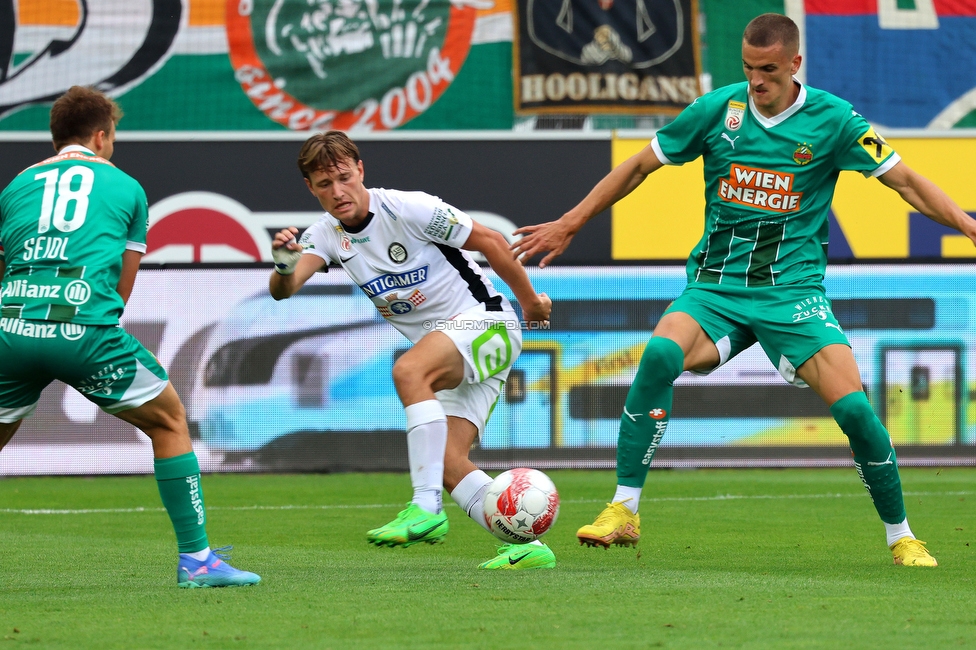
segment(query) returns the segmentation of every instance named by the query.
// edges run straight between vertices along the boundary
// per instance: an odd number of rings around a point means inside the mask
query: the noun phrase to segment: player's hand
[[[302,246],[297,241],[298,228],[293,227],[289,227],[283,229],[276,233],[272,243],[272,255],[275,265],[275,271],[280,274],[285,275],[289,275],[293,273],[298,262],[302,254]]]
[[[546,293],[537,294],[538,301],[533,305],[528,306],[522,305],[523,319],[528,322],[548,323],[551,315],[552,302]]]
[[[539,263],[539,268],[544,268],[553,259],[564,252],[575,234],[562,220],[558,220],[540,224],[522,227],[514,231],[513,235],[523,235],[520,239],[511,245],[510,249],[514,255],[523,265],[533,256],[545,252],[549,252]]]

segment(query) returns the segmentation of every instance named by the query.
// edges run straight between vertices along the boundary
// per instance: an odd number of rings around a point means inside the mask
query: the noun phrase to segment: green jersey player
[[[119,318],[130,294],[146,242],[148,212],[146,196],[140,184],[109,162],[114,150],[115,126],[122,114],[115,102],[93,89],[75,86],[51,106],[51,129],[56,155],[21,172],[0,195],[0,412],[0,449],[10,441],[23,419],[34,413],[42,390],[56,379],[71,385],[97,406],[144,431],[152,441],[155,474],[161,497],[175,529],[179,552],[177,579],[179,587],[251,586],[261,579],[255,574],[235,569],[209,547],[199,465],[191,444],[182,403],[155,357],[119,326]]]
[[[685,370],[709,372],[757,342],[787,381],[811,387],[825,402],[850,443],[856,468],[883,522],[895,565],[934,566],[938,564],[908,526],[895,454],[889,436],[867,400],[850,345],[832,313],[823,288],[828,232],[828,212],[839,171],[852,169],[877,178],[928,218],[956,229],[976,243],[976,222],[932,183],[910,169],[848,102],[801,84],[793,77],[800,65],[798,28],[787,16],[765,13],[749,23],[743,36],[742,61],[747,81],[709,92],[687,108],[643,150],[614,169],[579,204],[556,221],[520,229],[524,237],[511,248],[523,260],[545,251],[540,267],[562,252],[583,223],[631,192],[649,174],[667,164],[679,164],[703,157],[706,189],[706,231],[688,259],[688,287],[663,315],[642,357],[622,414],[617,451],[618,488],[606,510],[576,534],[582,544],[605,546],[636,544],[640,534],[638,505],[649,464],[667,425],[673,401],[672,382]]]

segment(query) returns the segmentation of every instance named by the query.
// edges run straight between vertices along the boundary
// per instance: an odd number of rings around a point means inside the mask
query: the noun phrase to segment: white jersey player
[[[368,541],[381,547],[441,542],[449,526],[440,498],[445,487],[461,508],[487,531],[482,504],[491,478],[472,463],[467,453],[482,430],[521,347],[520,323],[510,303],[495,288],[466,250],[480,251],[519,301],[525,321],[548,321],[552,301],[544,294],[537,294],[503,236],[473,221],[469,216],[428,193],[365,188],[364,169],[357,146],[342,132],[332,131],[311,137],[302,147],[298,163],[308,187],[327,213],[296,241],[297,228],[285,228],[276,234],[271,248],[277,265],[270,279],[270,293],[276,300],[292,296],[315,272],[327,269],[329,262],[341,265],[381,314],[415,345],[394,363],[393,380],[406,412],[409,462],[414,495],[410,504],[390,523],[367,532]],[[548,547],[537,542],[523,545],[508,544],[480,568],[528,569],[554,567],[556,558]]]
[[[340,220],[327,213],[306,230],[300,241],[303,252],[321,257],[324,261],[341,265],[387,320],[412,342],[416,343],[431,330],[433,321],[450,319],[476,307],[493,313],[492,318],[517,318],[507,298],[497,292],[478,264],[460,247],[468,240],[473,228],[473,221],[467,214],[426,193],[368,188],[367,216],[357,227],[344,226]]]

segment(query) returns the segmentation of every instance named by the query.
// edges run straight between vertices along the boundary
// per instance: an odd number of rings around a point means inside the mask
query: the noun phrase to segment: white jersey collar
[[[779,114],[770,118],[765,116],[760,113],[754,103],[751,93],[748,94],[749,107],[752,114],[761,125],[768,129],[781,123],[797,112],[804,105],[807,93],[805,86],[794,77],[793,81],[799,85],[800,89],[797,97],[793,104],[785,110]]]
[[[74,144],[70,145],[67,145],[58,152],[59,156],[61,154],[79,152],[86,153],[92,155],[96,155],[93,151],[81,145]]]

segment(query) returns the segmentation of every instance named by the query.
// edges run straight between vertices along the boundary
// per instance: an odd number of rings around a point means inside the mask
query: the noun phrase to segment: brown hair
[[[73,86],[54,102],[50,114],[50,128],[55,149],[59,150],[66,145],[87,143],[98,131],[110,132],[112,128],[123,116],[122,110],[116,103],[101,92],[89,87]]]
[[[799,31],[795,22],[785,15],[773,13],[765,13],[754,18],[746,27],[743,34],[743,40],[748,44],[754,47],[764,48],[780,43],[788,50],[795,52],[799,50]]]
[[[360,154],[357,146],[343,131],[332,130],[325,133],[320,133],[311,137],[303,144],[298,157],[298,166],[302,174],[307,179],[312,172],[320,170],[331,170],[343,161],[351,159],[355,165],[360,161]]]

